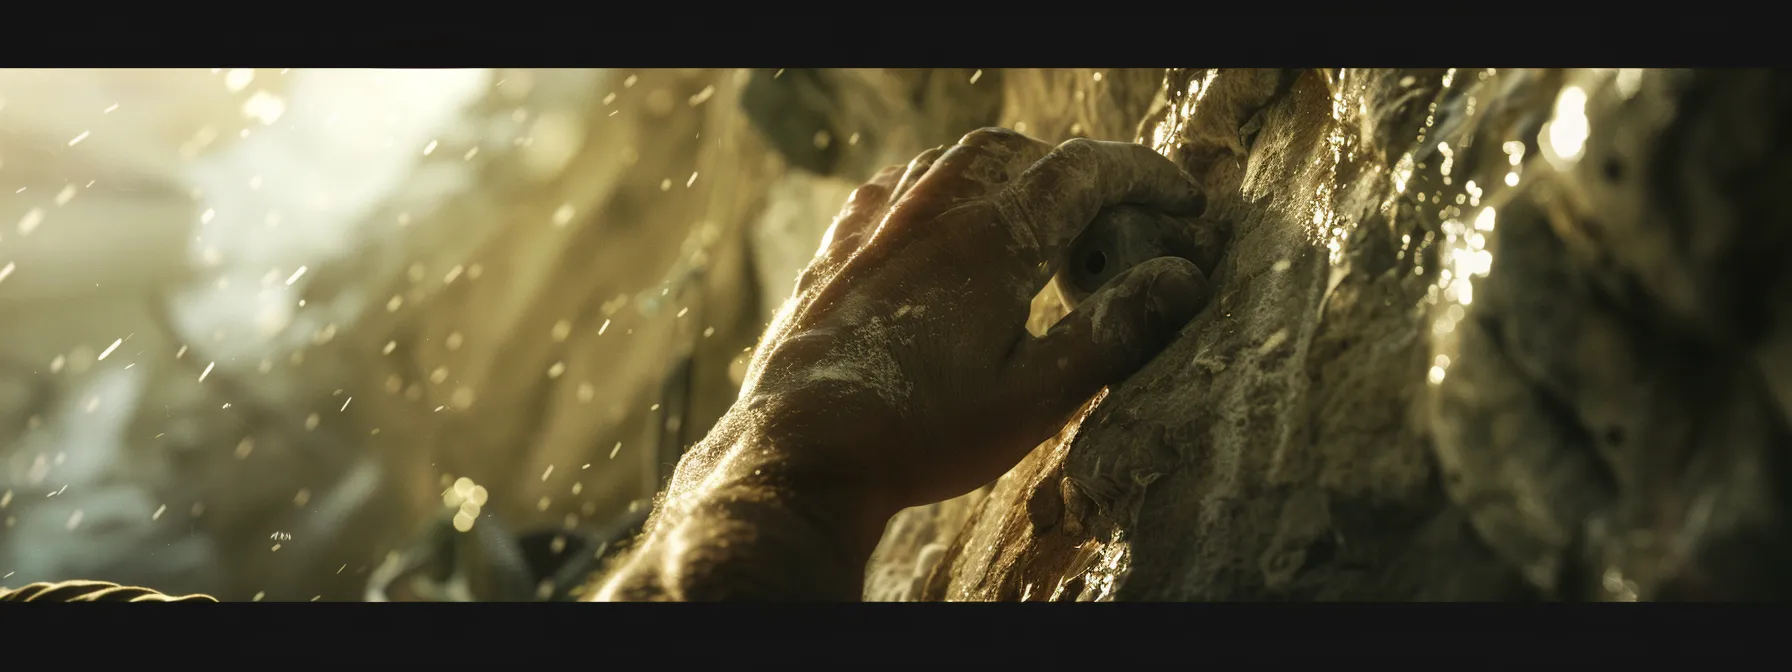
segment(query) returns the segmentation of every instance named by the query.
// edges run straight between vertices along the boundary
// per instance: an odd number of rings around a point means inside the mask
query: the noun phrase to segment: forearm
[[[672,489],[636,550],[604,582],[594,598],[598,601],[847,601],[860,599],[865,565],[888,517],[865,506],[851,493],[831,487],[804,487],[792,479],[771,476],[778,466],[774,459],[744,463],[739,454],[776,455],[775,449],[733,450],[699,486]]]

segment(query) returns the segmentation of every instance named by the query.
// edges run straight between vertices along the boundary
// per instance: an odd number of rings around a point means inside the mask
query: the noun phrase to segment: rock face
[[[1792,312],[1774,290],[1786,285],[1787,206],[1770,191],[1789,177],[1784,130],[1792,79],[1767,72],[1449,70],[1171,70],[1147,85],[1141,73],[1006,72],[1004,124],[1052,141],[1074,134],[1151,143],[1208,185],[1211,217],[1231,225],[1230,245],[1214,270],[1215,301],[1171,347],[999,480],[967,496],[899,514],[868,569],[867,600],[1602,600],[1787,597],[1787,402],[1792,399]]]

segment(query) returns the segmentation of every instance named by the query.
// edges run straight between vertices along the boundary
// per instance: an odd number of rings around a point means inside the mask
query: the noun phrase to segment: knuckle
[[[865,184],[856,189],[849,195],[848,203],[852,205],[861,205],[869,201],[880,199],[888,195],[889,188],[880,184]]]
[[[1089,156],[1096,152],[1100,147],[1100,142],[1084,137],[1077,137],[1058,144],[1057,152],[1070,156]]]
[[[1019,135],[1008,129],[997,127],[984,127],[972,131],[961,138],[957,144],[968,146],[981,146],[989,144],[1005,144],[1015,139]]]
[[[913,159],[907,166],[907,172],[912,173],[928,168],[945,152],[945,147],[937,147],[922,152]]]

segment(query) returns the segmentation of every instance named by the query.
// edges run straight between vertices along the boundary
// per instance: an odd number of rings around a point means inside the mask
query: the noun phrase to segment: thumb
[[[1028,337],[1013,351],[1009,365],[1012,378],[1010,387],[1023,414],[1052,424],[1049,431],[1053,431],[1102,387],[1121,380],[1135,372],[1171,342],[1184,325],[1208,304],[1210,292],[1207,278],[1194,263],[1178,257],[1161,257],[1145,261],[1111,279],[1039,338]]]

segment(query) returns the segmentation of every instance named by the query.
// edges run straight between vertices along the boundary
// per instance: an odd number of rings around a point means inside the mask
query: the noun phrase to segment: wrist
[[[744,518],[753,523],[805,530],[837,552],[838,556],[860,568],[877,545],[890,518],[899,510],[856,469],[846,468],[829,458],[846,452],[833,445],[748,423],[724,421],[681,464],[667,503],[683,510],[685,516]]]

